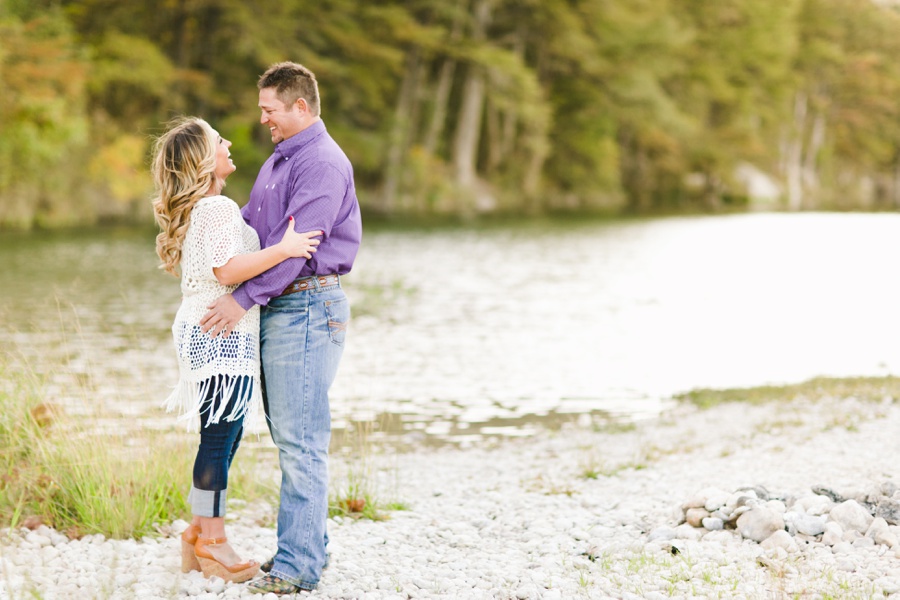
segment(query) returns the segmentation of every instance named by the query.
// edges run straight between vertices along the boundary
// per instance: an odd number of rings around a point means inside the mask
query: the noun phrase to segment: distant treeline
[[[818,208],[895,208],[900,203],[900,13],[891,3],[865,0],[281,0],[272,3],[237,0],[0,0],[0,227],[56,226],[125,218],[149,220],[148,148],[166,121],[178,114],[202,115],[234,143],[232,154],[239,168],[228,192],[243,203],[255,172],[272,148],[268,133],[258,122],[256,78],[272,61],[295,60],[313,69],[321,83],[324,122],[354,163],[363,209],[388,216],[472,216],[480,213],[637,212],[719,209],[746,205],[762,182],[772,203],[791,210]]]

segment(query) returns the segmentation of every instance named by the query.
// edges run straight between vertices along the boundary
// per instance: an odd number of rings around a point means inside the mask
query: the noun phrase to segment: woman
[[[245,224],[236,203],[221,194],[226,178],[236,170],[229,153],[231,143],[223,138],[202,119],[190,117],[177,120],[156,142],[152,170],[157,193],[153,206],[156,220],[161,229],[156,245],[162,268],[175,276],[180,266],[183,298],[172,329],[180,367],[180,382],[166,402],[168,410],[180,409],[182,419],[200,432],[200,443],[193,470],[193,483],[188,500],[192,506],[193,520],[182,536],[182,571],[201,569],[206,577],[215,575],[228,581],[241,582],[253,577],[260,568],[256,561],[243,562],[227,542],[224,526],[228,470],[240,441],[246,417],[248,426],[256,414],[261,397],[259,374],[259,307],[250,310],[227,336],[203,334],[198,322],[214,299],[233,290],[238,284],[291,257],[309,257],[316,251],[318,231],[296,234],[292,221],[279,244],[261,250],[256,232]]]

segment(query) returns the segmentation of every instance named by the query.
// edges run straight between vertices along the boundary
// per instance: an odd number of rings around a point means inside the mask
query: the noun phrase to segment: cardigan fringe
[[[202,419],[205,415],[204,427],[219,423],[222,419],[231,422],[243,419],[245,431],[253,428],[256,422],[262,399],[259,377],[252,376],[252,384],[237,391],[238,384],[246,377],[230,375],[226,377],[218,376],[199,381],[190,381],[182,378],[169,396],[163,403],[167,412],[177,411],[179,415],[177,421],[185,421],[187,431],[199,432]],[[231,412],[225,416],[229,401],[235,393],[238,393]],[[211,397],[212,401],[206,409],[201,412],[202,399]]]

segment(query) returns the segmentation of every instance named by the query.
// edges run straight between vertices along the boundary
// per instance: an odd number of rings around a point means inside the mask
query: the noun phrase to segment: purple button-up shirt
[[[321,230],[325,234],[311,259],[291,258],[240,285],[232,295],[243,308],[248,309],[255,304],[267,305],[271,298],[278,296],[295,278],[316,275],[348,273],[351,269],[360,244],[362,232],[360,211],[354,185],[352,167],[345,154],[327,132],[323,121],[317,121],[313,125],[276,145],[273,153],[262,167],[251,192],[249,201],[242,210],[243,219],[258,232],[262,249],[278,243],[287,228],[290,216],[294,217],[298,232]]]

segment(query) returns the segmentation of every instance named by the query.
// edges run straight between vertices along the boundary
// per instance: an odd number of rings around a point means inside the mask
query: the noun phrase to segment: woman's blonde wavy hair
[[[155,141],[153,153],[152,173],[156,190],[153,205],[155,219],[161,230],[156,239],[156,251],[162,262],[160,268],[177,277],[177,269],[182,257],[182,247],[189,224],[191,212],[195,204],[212,190],[217,191],[224,187],[224,181],[216,177],[216,153],[218,138],[209,124],[197,117],[181,117],[171,122],[166,132]]]

